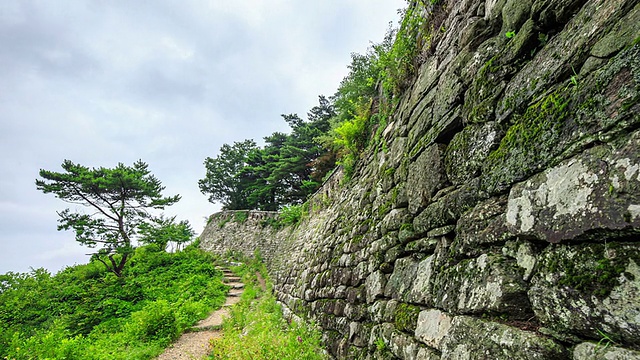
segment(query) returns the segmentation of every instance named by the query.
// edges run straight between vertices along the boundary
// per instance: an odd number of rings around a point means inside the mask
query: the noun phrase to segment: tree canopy
[[[288,123],[291,130],[289,134],[278,132],[264,138],[265,145],[259,148],[253,140],[238,141],[232,145],[224,144],[220,149],[219,155],[213,159],[209,157],[205,160],[206,176],[199,181],[201,191],[208,196],[211,202],[220,201],[224,208],[230,210],[246,209],[277,210],[285,205],[300,204],[320,186],[325,174],[335,166],[335,156],[322,146],[318,139],[330,130],[330,121],[335,115],[331,101],[323,96],[319,96],[319,105],[310,110],[306,122],[296,114],[282,114],[283,119]]]
[[[243,168],[247,166],[247,161],[250,153],[258,149],[256,143],[252,140],[246,140],[241,142],[236,142],[232,145],[224,144],[220,149],[219,155],[215,158],[207,157],[204,163],[206,170],[206,177],[198,182],[200,189],[203,194],[208,194],[210,202],[220,201],[227,210],[248,209],[246,186],[243,184],[243,180],[239,175]]]
[[[51,193],[66,202],[81,205],[91,209],[88,213],[66,209],[57,213],[60,216],[58,230],[74,230],[76,241],[91,248],[98,248],[97,252],[93,254],[94,258],[101,262],[114,274],[121,276],[123,269],[133,250],[134,241],[140,228],[156,218],[148,210],[155,209],[163,209],[181,200],[179,195],[164,197],[161,193],[165,188],[157,178],[150,173],[148,165],[140,160],[129,166],[120,163],[114,168],[91,168],[65,160],[62,165],[64,172],[40,170],[39,174],[42,179],[36,179],[36,188],[46,194]]]
[[[421,51],[430,51],[430,40],[435,28],[424,21],[423,15],[428,6],[440,8],[444,6],[438,1],[416,1],[401,13],[402,19],[397,28],[390,26],[383,41],[368,48],[365,54],[352,53],[348,75],[342,80],[335,94],[330,97],[320,96],[318,105],[309,111],[306,122],[295,114],[281,115],[291,128],[291,134],[275,133],[264,138],[265,145],[259,148],[251,139],[252,148],[234,152],[238,143],[231,146],[224,144],[216,158],[206,158],[207,175],[199,182],[202,193],[209,195],[210,202],[221,202],[225,209],[248,209],[277,210],[289,205],[300,204],[321,185],[326,174],[337,164],[344,168],[345,180],[350,178],[363,151],[370,146],[385,150],[388,144],[382,135],[390,120],[390,116],[399,105],[401,95],[410,84],[422,58]]]
[[[139,227],[140,241],[145,244],[156,244],[160,249],[165,250],[170,243],[175,245],[175,250],[178,250],[193,238],[195,234],[187,220],[176,222],[176,216],[166,218],[161,215],[160,217],[154,218],[149,222],[142,223]]]

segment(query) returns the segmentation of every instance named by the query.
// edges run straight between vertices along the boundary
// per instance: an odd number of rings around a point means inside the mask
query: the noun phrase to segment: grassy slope
[[[147,247],[138,248],[122,279],[106,272],[102,264],[94,262],[67,268],[54,276],[42,269],[35,270],[27,274],[8,273],[0,276],[0,359],[150,359],[157,355],[185,329],[207,315],[211,310],[220,306],[224,301],[227,288],[221,281],[221,273],[214,268],[212,256],[192,247],[175,254],[170,254]]]

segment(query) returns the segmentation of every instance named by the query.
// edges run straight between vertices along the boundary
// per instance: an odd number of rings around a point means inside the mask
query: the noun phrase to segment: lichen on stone
[[[628,343],[637,343],[640,339],[640,310],[637,306],[640,301],[640,246],[634,243],[607,242],[606,244],[585,244],[577,246],[562,245],[550,247],[539,256],[538,271],[533,278],[529,294],[534,312],[544,325],[558,332],[598,339],[599,335],[598,330],[607,332]]]

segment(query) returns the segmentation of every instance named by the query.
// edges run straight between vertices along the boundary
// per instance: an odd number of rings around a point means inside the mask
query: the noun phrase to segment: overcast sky
[[[397,9],[405,6],[404,0],[263,0],[45,1],[0,1],[0,248],[0,272],[22,272],[41,267],[57,272],[65,266],[87,262],[90,250],[77,244],[71,232],[57,232],[57,212],[69,206],[52,195],[38,192],[34,183],[40,169],[59,171],[64,158],[91,167],[112,167],[122,162],[128,165],[139,159],[148,163],[151,171],[166,185],[165,195],[181,194],[183,200],[167,210],[167,214],[189,220],[197,234],[203,230],[206,216],[220,209],[199,192],[197,181],[205,175],[203,161],[208,156],[216,156],[221,145],[250,138],[258,141],[276,131],[289,131],[280,113],[297,113],[302,116],[317,103],[317,95],[332,95],[346,73],[352,52],[363,53],[371,42],[381,42],[390,21],[398,23]]]

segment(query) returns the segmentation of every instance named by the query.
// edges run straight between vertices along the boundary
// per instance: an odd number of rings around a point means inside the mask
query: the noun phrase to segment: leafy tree
[[[247,164],[242,170],[239,175],[245,187],[248,194],[248,208],[270,211],[274,211],[278,209],[282,201],[284,190],[281,183],[270,177],[276,167],[280,158],[280,150],[287,141],[288,135],[280,132],[276,132],[271,135],[264,138],[265,145],[262,149],[256,148],[248,155]]]
[[[322,142],[322,137],[329,133],[331,129],[331,122],[337,115],[335,107],[332,101],[321,95],[319,98],[319,104],[311,109],[307,114],[310,125],[313,129],[313,133],[309,135],[313,137],[313,147],[314,155],[313,160],[307,165],[311,168],[310,181],[315,182],[314,192],[321,184],[327,173],[331,171],[335,166],[336,162],[336,153],[325,148]]]
[[[209,202],[220,201],[225,209],[232,210],[245,209],[249,209],[245,187],[239,175],[243,168],[247,165],[247,161],[249,153],[257,148],[256,143],[252,140],[246,140],[242,142],[235,142],[232,146],[225,144],[221,147],[219,155],[215,158],[207,157],[204,163],[206,170],[205,178],[199,180],[198,184],[202,193],[209,196]]]
[[[336,114],[334,106],[329,98],[323,95],[320,95],[318,100],[319,104],[315,106],[307,113],[308,121],[313,124],[322,133],[326,132],[330,130],[330,121]]]
[[[306,136],[305,130],[308,130],[308,124],[295,114],[281,115],[292,129],[292,133],[286,137],[279,150],[279,155],[274,164],[269,179],[270,183],[278,184],[282,190],[282,198],[280,204],[298,203],[304,196],[301,187],[304,180],[308,179],[309,169],[307,165],[312,160],[309,156],[313,156],[306,150],[309,147],[308,140],[314,141]]]
[[[133,250],[133,242],[140,226],[155,219],[149,212],[150,209],[162,209],[179,201],[180,196],[163,197],[161,192],[165,189],[157,178],[151,174],[146,163],[139,160],[129,167],[121,163],[115,168],[90,168],[65,160],[62,165],[64,172],[40,170],[39,174],[42,179],[36,179],[36,188],[44,193],[52,193],[65,202],[82,205],[91,209],[92,213],[73,212],[69,209],[57,213],[60,216],[58,230],[75,230],[76,241],[91,248],[99,247],[98,251],[94,254],[94,258],[103,263],[109,270],[119,277]]]
[[[165,250],[169,243],[175,243],[178,250],[186,243],[190,241],[195,234],[188,221],[184,220],[176,223],[176,216],[165,218],[163,215],[148,222],[143,223],[139,226],[140,236],[141,234],[140,242],[147,244],[156,244],[160,249]]]
[[[304,121],[294,114],[282,115],[292,129],[291,133],[280,148],[280,157],[275,165],[271,175],[272,182],[279,182],[284,190],[281,205],[300,204],[320,186],[325,175],[335,164],[335,157],[328,153],[318,140],[330,130],[330,119],[336,115],[331,103],[325,96],[319,96],[319,105],[312,108],[308,114],[308,120]]]
[[[264,138],[265,144],[261,149],[251,140],[235,143],[231,146],[226,144],[221,147],[219,155],[215,158],[207,158],[204,163],[207,170],[206,178],[199,180],[200,190],[205,194],[209,194],[209,202],[221,201],[225,209],[248,209],[277,210],[286,205],[299,204],[318,188],[327,172],[334,168],[336,155],[327,152],[318,140],[330,130],[330,119],[336,115],[331,101],[323,96],[319,96],[319,105],[310,110],[306,121],[295,114],[281,115],[291,128],[291,134],[276,132]]]
[[[380,70],[378,66],[376,51],[370,48],[366,54],[351,53],[352,60],[349,66],[349,73],[341,82],[336,92],[332,98],[337,115],[334,122],[338,124],[351,119],[356,115],[356,109],[377,96],[377,85],[381,78]]]

